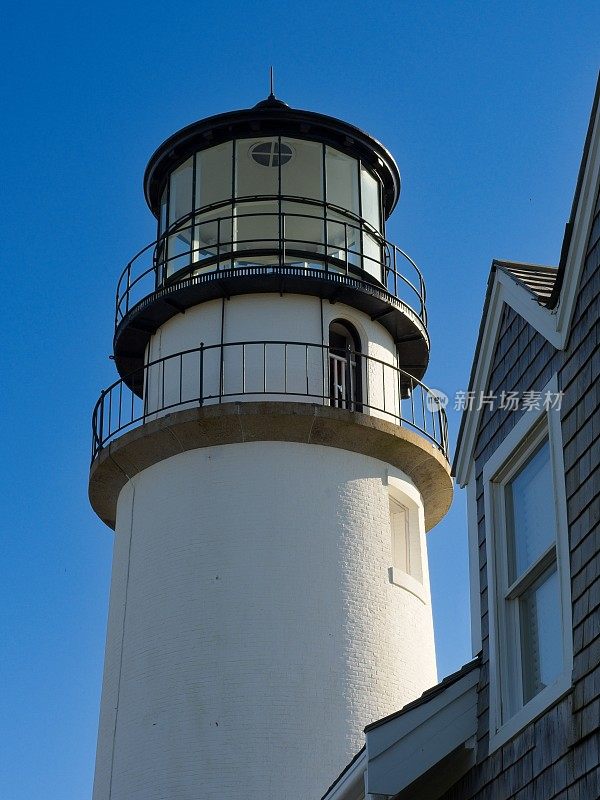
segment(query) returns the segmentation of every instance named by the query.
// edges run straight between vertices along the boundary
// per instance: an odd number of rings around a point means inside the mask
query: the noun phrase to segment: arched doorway
[[[362,411],[362,373],[360,361],[361,342],[355,327],[345,320],[335,320],[330,323],[329,330],[329,393],[331,406]]]

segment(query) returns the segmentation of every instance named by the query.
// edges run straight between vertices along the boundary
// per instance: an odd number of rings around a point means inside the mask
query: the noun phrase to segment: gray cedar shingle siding
[[[509,797],[519,800],[590,800],[600,797],[600,547],[600,198],[598,199],[567,350],[558,352],[514,310],[505,306],[487,392],[541,390],[556,371],[564,396],[561,410],[571,565],[574,657],[573,690],[493,754],[488,756],[489,724],[489,653],[487,573],[482,473],[484,464],[519,419],[521,413],[486,409],[482,415],[475,450],[482,621],[482,665],[478,707],[478,764],[445,795],[446,800],[502,800]]]

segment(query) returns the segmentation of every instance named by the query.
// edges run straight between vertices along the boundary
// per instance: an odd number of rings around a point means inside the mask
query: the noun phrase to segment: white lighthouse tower
[[[401,707],[437,681],[425,534],[448,510],[451,494],[444,413],[422,382],[429,351],[423,279],[412,260],[385,239],[385,221],[397,203],[401,180],[394,159],[378,141],[349,124],[321,114],[292,109],[272,95],[253,108],[214,116],[190,125],[167,140],[151,157],[144,179],[146,200],[158,223],[158,238],[127,265],[118,282],[114,357],[120,379],[102,393],[94,411],[90,499],[95,512],[116,532],[93,800],[316,800],[361,745],[364,725]]]

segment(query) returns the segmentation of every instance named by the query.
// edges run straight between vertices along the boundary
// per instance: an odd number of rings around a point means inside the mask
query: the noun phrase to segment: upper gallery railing
[[[366,222],[336,207],[301,198],[237,198],[235,209],[223,203],[208,206],[179,220],[155,241],[145,247],[127,264],[119,278],[116,293],[115,328],[132,308],[155,291],[195,275],[209,276],[242,267],[244,274],[254,271],[262,273],[290,269],[296,274],[305,273],[317,278],[325,273],[345,275],[364,282],[366,288],[375,285],[409,306],[426,326],[425,285],[421,272],[411,258],[397,246],[384,239]],[[264,210],[249,210],[253,205]],[[306,207],[306,213],[297,210]],[[285,209],[294,206],[293,212]]]
[[[345,351],[314,343],[275,341],[247,341],[203,346],[174,354],[149,363],[103,390],[94,408],[92,420],[92,459],[112,440],[126,430],[156,418],[167,412],[206,405],[243,400],[292,400],[336,407],[379,417],[414,430],[428,439],[447,457],[448,440],[446,415],[437,395],[410,374],[390,363],[350,350]]]

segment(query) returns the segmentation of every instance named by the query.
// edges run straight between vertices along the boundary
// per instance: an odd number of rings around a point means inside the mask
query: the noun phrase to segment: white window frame
[[[532,409],[525,412],[513,429],[486,463],[483,470],[488,576],[488,602],[490,669],[490,753],[500,746],[538,716],[570,689],[573,657],[570,569],[565,481],[560,413],[558,409]],[[556,562],[559,585],[562,621],[563,670],[554,682],[543,689],[526,703],[522,704],[521,666],[518,624],[514,610],[507,607],[505,596],[509,587],[505,585],[507,550],[507,531],[503,513],[503,495],[506,484],[514,478],[545,439],[548,439],[555,504],[556,530]],[[554,564],[554,555],[548,551],[536,561],[533,572],[542,574],[542,564]],[[556,374],[541,393],[559,391]],[[516,648],[510,648],[507,644],[510,635],[516,637]]]
[[[417,500],[421,496],[415,491],[416,497],[409,496],[407,484],[399,482],[389,474],[387,479],[388,493],[388,501],[392,500],[404,507],[407,511],[408,540],[412,539],[418,543],[418,555],[420,563],[421,580],[393,565],[393,534],[390,521],[390,566],[388,570],[389,581],[396,586],[404,589],[411,593],[425,604],[429,604],[429,593],[426,544],[422,503]],[[408,548],[412,551],[411,542],[407,541]]]

